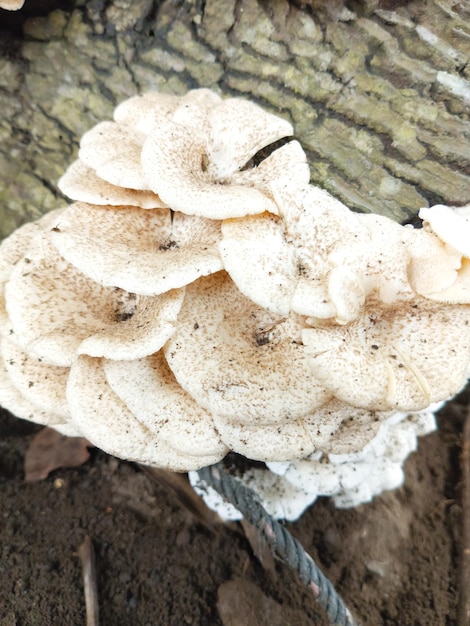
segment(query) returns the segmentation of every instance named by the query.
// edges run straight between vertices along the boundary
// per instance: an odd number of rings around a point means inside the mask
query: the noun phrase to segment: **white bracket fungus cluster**
[[[132,98],[116,108],[113,121],[102,122],[83,136],[78,157],[59,182],[59,188],[76,202],[16,231],[0,246],[0,403],[18,416],[84,437],[111,454],[176,471],[192,471],[221,460],[230,450],[266,464],[272,470],[259,479],[261,493],[265,482],[303,503],[272,508],[280,515],[294,516],[320,493],[335,496],[340,506],[361,502],[402,481],[401,465],[419,435],[433,428],[428,407],[451,397],[465,385],[470,359],[470,207],[422,209],[423,229],[401,226],[382,216],[355,214],[323,190],[310,185],[307,161],[289,123],[242,99],[224,99],[202,88],[181,97],[152,93]]]

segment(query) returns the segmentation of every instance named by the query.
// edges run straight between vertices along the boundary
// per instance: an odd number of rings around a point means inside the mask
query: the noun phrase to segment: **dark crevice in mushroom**
[[[159,248],[160,251],[165,251],[173,249],[177,249],[180,247],[179,246],[176,241],[172,240],[168,240],[168,241],[160,245]]]
[[[257,152],[239,171],[244,171],[255,168],[263,161],[272,154],[278,149],[289,143],[295,139],[291,136],[283,138],[264,147]]]
[[[230,474],[235,475],[241,476],[247,471],[254,468],[266,469],[265,463],[249,459],[237,453],[233,452],[229,452],[224,458],[222,462],[227,470]]]
[[[209,164],[209,156],[205,153],[201,155],[201,170],[204,172],[206,172],[208,168]]]
[[[255,341],[258,346],[262,346],[266,345],[271,341],[272,337],[272,331],[268,331],[270,332],[260,332],[255,334]]]
[[[126,321],[131,318],[134,315],[135,309],[133,310],[120,313],[116,313],[115,317],[115,321],[120,322]]]
[[[414,229],[419,229],[423,228],[423,221],[417,214],[409,219],[404,221],[401,225],[409,225],[413,226]]]
[[[114,321],[119,322],[123,322],[132,318],[137,308],[138,298],[136,294],[124,291],[118,288],[114,288],[118,295],[114,312]]]
[[[299,263],[297,267],[298,275],[301,276],[308,277],[308,272],[307,267],[300,263]]]

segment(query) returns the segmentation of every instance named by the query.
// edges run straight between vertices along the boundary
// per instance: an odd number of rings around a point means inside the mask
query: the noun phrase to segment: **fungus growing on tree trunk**
[[[339,506],[355,505],[403,481],[401,465],[420,435],[434,429],[432,407],[456,394],[465,384],[470,362],[470,314],[468,208],[435,207],[421,211],[425,226],[419,231],[376,215],[357,215],[322,189],[310,185],[306,157],[289,123],[241,99],[223,99],[205,88],[181,97],[152,93],[132,98],[117,107],[114,120],[100,123],[82,137],[79,156],[60,180],[60,188],[76,202],[14,232],[0,247],[0,402],[19,417],[52,426],[68,434],[80,434],[113,455],[177,471],[191,471],[219,461],[230,451],[267,465],[265,470],[251,469],[245,474],[277,516],[294,518],[319,494],[334,496]],[[211,498],[210,493],[193,474],[191,480]]]

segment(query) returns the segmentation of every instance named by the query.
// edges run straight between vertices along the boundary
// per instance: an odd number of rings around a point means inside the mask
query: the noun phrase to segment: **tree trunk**
[[[25,8],[17,13],[0,12],[0,97],[2,116],[0,127],[0,237],[7,235],[18,225],[67,202],[56,190],[56,181],[74,157],[81,134],[99,121],[110,118],[115,104],[149,88],[177,94],[198,86],[210,87],[228,95],[249,98],[294,122],[296,135],[309,155],[313,183],[324,187],[355,210],[377,212],[401,221],[411,219],[420,207],[435,203],[460,204],[470,201],[470,5],[468,1],[434,0],[424,3],[419,0],[391,9],[389,3],[370,0],[345,4],[339,0],[317,0],[298,7],[283,0],[205,0],[167,1],[159,6],[150,0],[51,2],[26,0]]]

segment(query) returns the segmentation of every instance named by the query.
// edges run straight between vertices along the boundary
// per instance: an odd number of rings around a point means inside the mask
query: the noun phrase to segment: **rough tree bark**
[[[179,94],[198,86],[212,87],[225,94],[252,98],[295,123],[296,134],[308,152],[313,182],[326,188],[354,209],[381,213],[402,221],[411,218],[421,206],[438,203],[462,204],[470,200],[470,5],[468,0],[416,0],[399,7],[375,0],[350,2],[314,0],[301,7],[283,0],[169,0],[160,5],[150,0],[130,0],[55,2],[28,0],[23,11],[16,14],[0,11],[0,98],[2,117],[0,124],[0,236],[5,236],[19,224],[65,202],[54,185],[75,154],[79,135],[99,121],[110,117],[117,102],[150,88]]]

